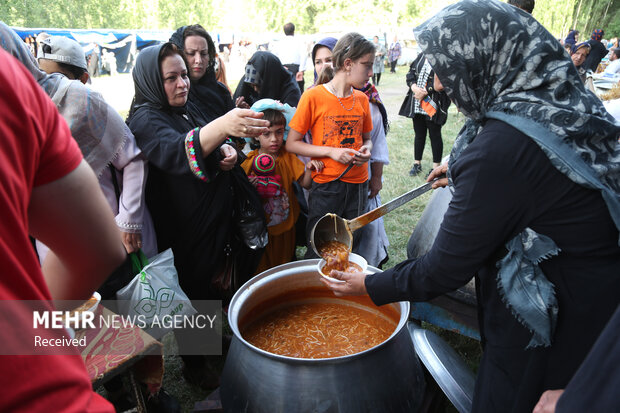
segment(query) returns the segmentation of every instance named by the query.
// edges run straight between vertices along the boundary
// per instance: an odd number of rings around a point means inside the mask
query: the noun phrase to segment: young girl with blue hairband
[[[293,189],[293,182],[297,181],[302,187],[309,188],[312,180],[311,170],[322,171],[323,163],[317,160],[310,161],[304,165],[295,155],[286,151],[284,145],[289,129],[288,125],[296,109],[272,99],[261,99],[253,104],[251,110],[264,113],[263,119],[270,122],[269,131],[251,140],[259,147],[247,153],[247,158],[241,165],[251,182],[257,189],[262,198],[268,225],[269,240],[262,259],[257,269],[258,273],[278,265],[293,261],[295,252],[295,224],[299,216],[300,208]]]

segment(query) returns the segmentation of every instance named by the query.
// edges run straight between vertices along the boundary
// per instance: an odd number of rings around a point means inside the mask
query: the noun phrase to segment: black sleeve
[[[620,387],[620,345],[620,306],[603,331],[590,352],[573,377],[558,401],[556,408],[556,413],[597,412],[608,412],[619,411],[620,405],[618,398],[618,391]]]
[[[244,96],[244,98],[247,98],[246,94],[247,94],[245,79],[245,76],[242,76],[233,95],[233,101],[234,103],[238,97]]]
[[[294,79],[295,78],[291,75],[287,82],[284,86],[279,100],[284,103],[288,104],[292,107],[297,107],[301,97],[301,93],[299,87]]]
[[[527,157],[516,155],[525,151],[523,142],[529,141],[527,137],[517,140],[513,139],[508,129],[495,127],[490,129],[485,128],[462,154],[451,170],[455,186],[454,195],[441,225],[436,239],[430,251],[420,258],[407,260],[384,272],[367,276],[365,283],[370,297],[378,305],[401,300],[425,301],[465,285],[481,267],[491,260],[495,260],[507,241],[524,229],[534,201],[525,178],[520,172],[521,165],[528,162]],[[535,164],[528,167],[535,169]]]
[[[171,126],[171,121],[163,117],[155,116],[149,111],[139,111],[133,116],[129,126],[133,133],[138,145],[149,162],[161,170],[173,175],[193,174],[189,162],[185,146],[185,139],[191,129],[179,132]],[[201,170],[209,175],[217,172],[219,151],[215,150],[205,158],[197,156],[197,161]],[[196,139],[195,151],[199,154],[203,151],[199,145],[199,139]]]

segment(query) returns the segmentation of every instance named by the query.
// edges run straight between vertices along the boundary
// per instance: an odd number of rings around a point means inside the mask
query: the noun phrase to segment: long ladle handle
[[[348,221],[349,230],[352,232],[360,228],[390,212],[408,202],[429,191],[436,179],[426,183],[390,201],[385,204],[370,211],[358,217]]]

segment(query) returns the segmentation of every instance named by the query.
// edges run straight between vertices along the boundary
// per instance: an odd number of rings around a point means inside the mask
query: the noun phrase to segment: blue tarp
[[[135,51],[156,44],[167,42],[174,31],[158,30],[123,30],[101,29],[64,29],[42,28],[25,28],[13,27],[13,29],[23,40],[29,36],[36,38],[40,33],[44,32],[54,36],[64,36],[75,40],[82,45],[87,56],[91,54],[95,43],[99,46],[102,51],[113,52],[116,58],[116,70],[119,72],[129,72],[135,59]]]
[[[83,44],[96,43],[102,46],[122,40],[131,35],[136,35],[136,47],[139,49],[155,44],[162,43],[168,41],[173,32],[168,30],[124,30],[102,29],[64,29],[42,28],[26,28],[12,27],[23,40],[28,36],[35,37],[43,31],[52,35],[57,35],[69,37]]]

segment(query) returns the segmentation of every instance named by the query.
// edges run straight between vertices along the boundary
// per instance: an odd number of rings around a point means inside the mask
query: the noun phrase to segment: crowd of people
[[[226,83],[225,67],[212,36],[198,23],[178,28],[167,43],[147,47],[138,54],[132,74],[136,92],[125,120],[87,85],[90,66],[79,43],[56,35],[39,40],[36,51],[0,22],[0,77],[5,78],[0,127],[7,138],[0,155],[5,160],[0,192],[3,196],[0,261],[9,277],[0,277],[0,299],[86,299],[95,288],[110,299],[126,281],[115,271],[131,253],[140,250],[150,257],[171,247],[181,287],[191,300],[222,300],[225,305],[237,288],[255,274],[297,259],[296,246],[306,245],[305,258],[316,258],[308,238],[315,223],[328,212],[349,220],[381,205],[384,165],[388,165],[388,113],[377,89],[386,58],[392,72],[402,52],[398,37],[387,47],[356,32],[319,40],[310,52],[315,82],[305,89],[306,52],[297,42],[293,23],[284,24],[285,40],[276,51],[257,50],[247,61],[244,74],[233,94]],[[399,114],[412,119],[415,134],[412,176],[422,173],[422,156],[428,132],[432,149],[432,169],[426,174],[433,187],[450,186],[454,195],[431,251],[376,274],[332,272],[343,283],[321,279],[336,295],[367,294],[378,305],[404,300],[426,301],[476,280],[483,353],[477,380],[473,411],[527,411],[573,395],[571,378],[596,356],[585,358],[620,303],[620,146],[620,125],[583,83],[609,52],[608,73],[620,73],[620,49],[603,45],[604,30],[596,29],[588,42],[578,43],[578,32],[572,31],[561,44],[531,16],[534,1],[464,0],[446,8],[414,30],[421,52],[406,74],[406,93]],[[0,398],[0,410],[38,410],[46,404],[112,412],[114,408],[92,392],[78,353],[47,358],[5,356],[1,385],[14,391]],[[388,238],[381,218],[355,232],[352,250],[380,269],[387,260]],[[217,356],[187,356],[179,343],[185,380],[208,390],[218,386]],[[240,231],[236,206],[241,202],[260,218],[267,242],[251,247]],[[444,164],[441,131],[453,103],[468,119]],[[30,378],[36,370],[39,397],[32,397]],[[60,370],[67,372],[63,386],[50,386]],[[558,411],[569,411],[577,403],[558,402]],[[609,348],[609,337],[595,348]],[[542,394],[568,386],[566,392]],[[570,45],[570,59],[563,46]]]

